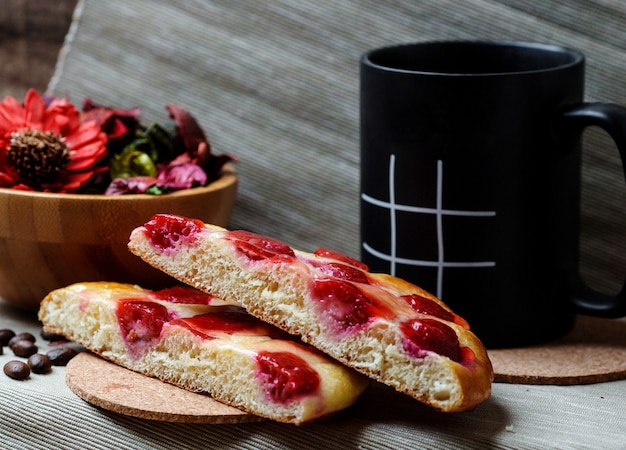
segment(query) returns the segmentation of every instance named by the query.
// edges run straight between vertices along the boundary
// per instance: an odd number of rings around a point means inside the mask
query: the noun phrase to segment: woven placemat
[[[578,385],[626,379],[626,320],[621,319],[617,320],[604,319],[585,316],[579,316],[572,331],[563,338],[539,345],[522,348],[489,350],[489,355],[494,367],[496,382],[527,384]]]

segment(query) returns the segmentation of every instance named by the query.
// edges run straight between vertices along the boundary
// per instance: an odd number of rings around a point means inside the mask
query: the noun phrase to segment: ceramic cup
[[[434,293],[465,318],[488,347],[512,347],[542,342],[564,335],[572,328],[576,313],[613,317],[626,315],[625,293],[612,297],[593,292],[584,285],[578,273],[581,160],[581,133],[591,124],[605,129],[614,139],[624,161],[626,154],[626,109],[611,103],[583,103],[585,58],[580,52],[551,45],[517,42],[456,41],[416,43],[372,50],[362,55],[360,92],[361,136],[361,224],[362,260],[374,271],[382,271],[404,278]]]

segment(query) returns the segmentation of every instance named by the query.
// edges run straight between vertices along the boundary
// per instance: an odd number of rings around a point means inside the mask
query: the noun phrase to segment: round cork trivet
[[[496,382],[527,384],[574,385],[613,381],[626,378],[626,321],[622,319],[618,320],[579,316],[572,331],[564,337],[554,341],[539,345],[522,348],[487,350],[494,367]]]
[[[219,402],[206,395],[190,392],[159,380],[145,376],[109,362],[89,352],[82,352],[72,359],[66,367],[66,383],[73,392],[84,400],[103,409],[125,415],[146,419],[170,422],[216,424],[252,422],[260,421],[264,419]]]

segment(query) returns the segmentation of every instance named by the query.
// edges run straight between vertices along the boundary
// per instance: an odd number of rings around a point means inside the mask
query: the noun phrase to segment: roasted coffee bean
[[[16,333],[12,330],[8,329],[1,329],[0,332],[0,347],[8,345],[10,339],[14,337]]]
[[[29,341],[33,343],[37,341],[36,340],[35,336],[30,333],[26,332],[22,332],[24,333],[19,333],[14,336],[9,340],[8,345],[11,349],[16,342],[24,340]]]
[[[11,347],[11,349],[16,356],[22,357],[26,358],[38,352],[38,347],[32,342],[28,340],[22,340],[15,342]]]
[[[46,355],[38,353],[35,353],[28,358],[28,364],[32,372],[38,374],[45,374],[51,370],[52,364],[50,358]]]
[[[40,334],[42,338],[43,339],[47,341],[54,342],[66,340],[66,337],[62,335],[49,332],[42,330]]]
[[[4,373],[8,376],[14,379],[19,380],[23,380],[29,377],[30,373],[30,369],[28,365],[21,361],[14,360],[7,362],[4,366]]]
[[[48,356],[53,366],[65,366],[73,357],[77,355],[77,351],[70,347],[66,346],[65,347],[61,347],[48,351],[46,355]]]

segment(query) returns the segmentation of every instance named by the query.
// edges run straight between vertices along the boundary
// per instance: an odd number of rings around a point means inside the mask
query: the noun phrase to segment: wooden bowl
[[[238,176],[231,165],[227,165],[222,177],[209,185],[158,196],[144,194],[112,196],[30,192],[0,188],[0,299],[28,310],[37,310],[40,302],[48,292],[75,282],[88,281],[115,281],[133,283],[155,289],[175,284],[173,279],[150,266],[129,252],[127,245],[130,232],[147,221],[156,213],[172,213],[200,219],[208,223],[225,226],[235,202]]]

